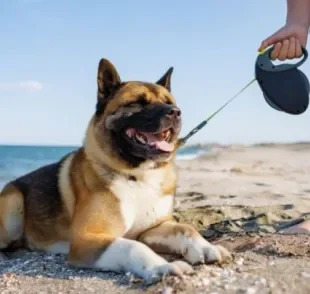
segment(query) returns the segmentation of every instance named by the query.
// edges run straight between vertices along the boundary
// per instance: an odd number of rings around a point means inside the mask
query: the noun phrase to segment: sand
[[[290,227],[310,218],[310,143],[294,144],[264,144],[252,146],[212,146],[212,152],[197,159],[178,162],[179,178],[175,216],[178,221],[194,224],[204,237],[215,243],[225,245],[234,254],[234,262],[222,266],[214,265],[196,266],[194,275],[185,277],[183,281],[175,277],[165,277],[163,281],[148,287],[139,280],[129,275],[121,275],[84,270],[78,270],[68,267],[64,256],[24,252],[12,253],[9,260],[0,262],[0,293],[214,293],[249,293],[282,293],[297,294],[310,293],[310,222],[299,235],[289,231]],[[168,260],[175,257],[167,256]]]

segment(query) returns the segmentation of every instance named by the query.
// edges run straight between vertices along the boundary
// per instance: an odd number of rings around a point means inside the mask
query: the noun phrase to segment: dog
[[[0,194],[0,250],[22,247],[31,250],[67,254],[69,266],[98,269],[121,273],[129,272],[149,283],[156,282],[165,275],[176,275],[181,277],[193,270],[192,265],[203,263],[221,263],[231,260],[231,255],[224,247],[213,245],[203,238],[193,226],[176,222],[173,217],[174,199],[176,191],[177,175],[175,160],[182,120],[182,114],[171,91],[172,66],[157,82],[122,81],[114,65],[109,60],[102,58],[99,63],[97,77],[97,101],[95,111],[88,124],[82,146],[62,158],[57,162],[39,168],[6,184]],[[167,262],[159,253],[175,254],[183,257],[186,261]]]

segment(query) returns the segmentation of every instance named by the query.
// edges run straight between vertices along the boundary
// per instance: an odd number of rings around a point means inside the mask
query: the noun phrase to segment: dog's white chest
[[[142,182],[138,181],[130,181],[124,178],[120,178],[113,183],[112,190],[121,202],[121,211],[126,229],[126,237],[130,238],[134,238],[139,234],[153,225],[161,218],[170,215],[173,209],[173,195],[168,195],[162,196],[162,193],[160,189],[163,179],[158,174],[154,173]]]

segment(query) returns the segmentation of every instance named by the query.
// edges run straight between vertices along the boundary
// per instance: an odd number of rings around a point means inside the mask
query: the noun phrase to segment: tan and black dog
[[[76,266],[101,269],[105,271],[130,272],[150,282],[158,280],[165,274],[181,275],[192,270],[188,263],[180,261],[168,262],[156,253],[172,253],[181,255],[191,264],[228,261],[232,257],[225,248],[210,244],[191,226],[174,222],[172,215],[177,178],[174,161],[181,124],[181,113],[170,91],[171,67],[157,83],[135,82],[122,82],[114,66],[107,59],[102,59],[99,64],[97,81],[98,86],[96,111],[89,122],[83,146],[55,163],[38,169],[7,184],[0,193],[0,250],[19,245],[34,250],[42,250],[47,252],[68,254],[70,264]]]

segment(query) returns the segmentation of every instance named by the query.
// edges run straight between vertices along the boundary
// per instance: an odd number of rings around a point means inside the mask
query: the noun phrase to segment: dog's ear
[[[121,80],[119,75],[113,64],[108,60],[106,59],[101,59],[99,63],[98,70],[97,78],[98,92],[97,97],[98,95],[98,100],[101,100],[107,98],[115,88],[116,88],[121,85]]]
[[[164,87],[170,92],[171,90],[171,78],[173,70],[173,67],[170,67],[166,73],[155,83]]]

